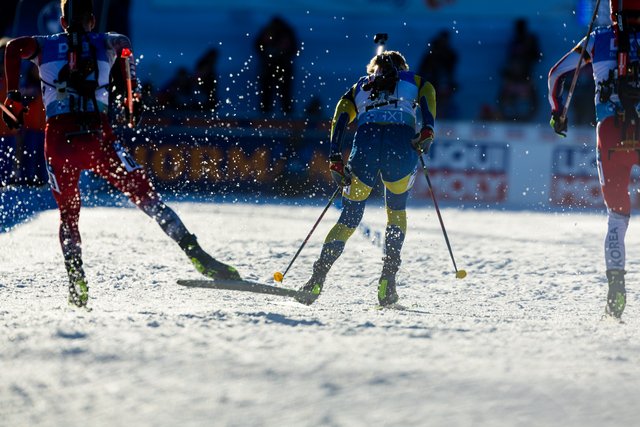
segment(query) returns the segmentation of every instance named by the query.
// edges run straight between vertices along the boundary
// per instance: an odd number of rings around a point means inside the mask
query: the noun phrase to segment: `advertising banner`
[[[433,145],[426,162],[436,194],[441,199],[447,201],[504,202],[507,196],[509,161],[509,151],[507,143],[495,142],[476,142],[465,140],[448,140],[444,139]],[[415,192],[417,197],[430,197],[425,179],[420,178],[416,181]]]
[[[534,125],[478,124],[452,122],[438,126],[436,139],[425,159],[436,196],[444,203],[457,206],[516,209],[593,208],[602,209],[603,204],[598,176],[593,129],[571,129],[569,141],[554,138],[551,130]],[[309,129],[305,123],[256,121],[244,123],[217,123],[210,126],[177,124],[146,126],[142,132],[125,131],[121,139],[137,162],[144,166],[157,187],[163,191],[212,194],[249,193],[283,197],[320,194],[333,185],[328,169],[326,129]],[[8,156],[9,150],[0,159],[0,176],[3,185],[41,183],[43,155],[32,155],[20,159]],[[418,171],[411,198],[429,203],[430,193],[422,172]],[[631,179],[630,191],[633,208],[640,208],[640,173],[634,169]],[[377,185],[373,197],[381,195]]]

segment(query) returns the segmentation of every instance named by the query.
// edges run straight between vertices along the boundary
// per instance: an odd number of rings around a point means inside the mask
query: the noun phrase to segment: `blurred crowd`
[[[540,98],[533,77],[542,54],[537,37],[529,28],[526,19],[519,19],[514,22],[514,28],[506,47],[505,58],[497,74],[499,78],[499,89],[495,99],[484,104],[478,114],[478,119],[492,121],[511,121],[526,122],[534,120],[538,111]],[[260,30],[254,40],[254,48],[258,62],[257,80],[259,96],[257,110],[264,114],[272,114],[276,109],[287,117],[293,113],[292,87],[294,78],[295,58],[299,48],[299,43],[293,27],[281,17],[275,16],[265,27]],[[218,56],[216,49],[204,53],[192,69],[180,68],[170,82],[158,91],[157,102],[163,107],[197,110],[212,110],[218,106],[216,65]],[[443,29],[429,42],[416,67],[416,72],[433,84],[436,90],[439,119],[455,120],[460,118],[457,95],[459,88],[456,72],[460,56],[453,46],[449,30]],[[323,116],[322,102],[315,96],[305,107],[303,113],[307,115]],[[578,114],[577,124],[590,123],[590,116],[587,110],[584,114]],[[579,89],[576,95],[590,96],[588,87]]]
[[[525,122],[534,120],[538,112],[541,95],[537,93],[534,74],[545,70],[536,70],[542,56],[537,35],[530,30],[526,19],[522,18],[514,21],[512,33],[505,46],[504,59],[496,71],[499,85],[495,98],[484,103],[478,113],[478,119],[492,121],[512,121]],[[300,42],[292,25],[280,16],[273,16],[254,36],[253,47],[257,61],[256,81],[258,97],[255,110],[264,116],[271,117],[278,115],[290,118],[295,115],[293,89],[296,67],[295,60],[300,51]],[[216,48],[207,48],[191,67],[181,67],[165,82],[144,82],[143,92],[148,105],[155,110],[177,110],[215,112],[220,106],[218,65],[220,53]],[[450,30],[442,29],[427,44],[422,56],[414,68],[422,76],[433,84],[436,89],[439,119],[455,120],[460,118],[458,93],[460,84],[455,76],[460,56],[452,44]],[[113,31],[129,35],[129,20],[130,0],[95,0],[96,10],[103,11],[104,19],[100,19],[100,30]],[[7,37],[15,35],[16,20],[12,19],[20,11],[19,0],[3,0],[3,13],[0,22],[0,31]],[[297,117],[310,116],[312,120],[324,117],[323,103],[318,94],[306,101]],[[588,103],[575,103],[587,106],[576,111],[575,124],[591,123],[593,118]],[[575,95],[578,99],[592,97],[593,90],[585,77],[584,84],[579,84]],[[28,0],[34,2],[46,3],[50,0]],[[585,69],[583,75],[588,78],[589,70]]]
[[[325,122],[331,112],[319,94],[310,96],[296,112],[292,87],[296,76],[296,58],[300,51],[301,45],[293,26],[280,16],[273,16],[264,27],[258,29],[253,39],[253,47],[257,61],[256,80],[258,96],[255,114],[265,117],[304,118],[312,127]],[[542,54],[536,34],[530,30],[526,19],[517,19],[505,46],[504,59],[496,71],[499,83],[495,98],[484,102],[476,118],[484,121],[529,122],[536,118],[541,97],[536,91],[534,74],[547,72],[537,69]],[[144,103],[155,112],[199,112],[213,118],[220,107],[218,62],[221,53],[215,48],[207,48],[191,67],[182,67],[165,82],[143,82]],[[35,67],[23,60],[23,86],[29,108],[24,129],[17,133],[10,131],[0,122],[0,134],[9,150],[3,150],[0,156],[0,183],[12,182],[40,184],[47,180],[46,172],[40,162],[28,161],[41,155],[41,145],[44,120],[39,80]],[[452,44],[450,29],[442,29],[430,40],[415,67],[416,72],[432,83],[436,89],[438,120],[460,120],[459,104],[464,101],[457,98],[460,87],[457,74],[460,56]],[[129,34],[129,18],[130,0],[95,0],[96,10],[103,12],[97,29]],[[593,124],[594,116],[592,99],[594,90],[589,67],[584,67],[575,94],[574,124]],[[0,16],[0,60],[4,59],[4,46],[10,38],[21,34],[16,31],[22,19],[33,20],[32,13],[22,13],[20,0],[3,0],[3,12]],[[5,98],[4,68],[0,67],[0,97]],[[59,17],[53,8],[46,27],[51,30]],[[51,4],[50,0],[28,0],[33,3]],[[29,28],[30,34],[39,33],[35,26]],[[9,161],[17,162],[19,167],[9,167]]]

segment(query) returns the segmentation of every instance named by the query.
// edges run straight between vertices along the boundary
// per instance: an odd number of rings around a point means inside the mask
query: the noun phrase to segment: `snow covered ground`
[[[506,212],[443,209],[458,266],[469,271],[466,280],[456,280],[433,208],[409,208],[410,229],[405,246],[399,293],[407,310],[376,310],[376,287],[382,251],[356,233],[332,271],[322,297],[310,308],[280,297],[235,292],[182,288],[174,283],[177,278],[199,278],[182,253],[149,218],[133,209],[91,208],[83,210],[81,221],[86,268],[91,287],[90,313],[67,308],[65,276],[57,240],[57,211],[47,211],[0,238],[0,426],[105,426],[200,426],[571,426],[638,425],[640,390],[640,294],[638,290],[640,264],[638,220],[633,219],[628,234],[628,304],[624,324],[600,320],[606,291],[602,254],[605,214]],[[269,282],[274,271],[284,269],[322,208],[267,205],[178,203],[173,205],[204,246],[221,259],[234,262],[246,277]],[[285,286],[297,287],[306,279],[326,233],[339,214],[331,209],[285,280]],[[384,209],[372,205],[365,214],[365,222],[382,229]]]

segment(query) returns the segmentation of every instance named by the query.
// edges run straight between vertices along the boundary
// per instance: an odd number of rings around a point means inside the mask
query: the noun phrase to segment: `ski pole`
[[[440,224],[445,240],[456,274],[456,278],[463,279],[468,273],[464,270],[458,270],[447,233],[445,227],[434,192],[422,154],[421,152],[419,156],[421,164],[423,168],[424,176],[425,176],[434,205]]]
[[[127,94],[126,105],[129,115],[129,121],[128,126],[131,128],[135,127],[134,118],[133,93],[131,71],[130,67],[130,63],[132,55],[132,51],[128,48],[123,48],[121,53],[121,57],[123,60],[123,68],[126,85]]]
[[[281,283],[289,270],[301,251],[304,247],[308,241],[318,225],[336,197],[341,193],[342,187],[337,187],[333,194],[331,196],[326,206],[306,237],[287,267],[284,273],[279,272],[275,272],[273,276],[275,281]]]
[[[577,82],[581,66],[586,52],[592,29],[594,23],[596,18],[600,3],[600,0],[597,0],[585,39],[585,42],[580,53],[580,57],[577,66],[575,70],[565,104],[562,113],[560,117],[560,121],[564,122],[567,117],[569,105],[571,101]]]

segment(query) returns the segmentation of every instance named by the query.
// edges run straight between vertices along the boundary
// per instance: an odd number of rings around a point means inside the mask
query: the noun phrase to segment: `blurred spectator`
[[[216,68],[219,55],[217,49],[211,48],[204,53],[196,63],[193,73],[189,71],[186,67],[180,67],[177,71],[175,76],[160,92],[158,98],[160,104],[166,107],[174,109],[179,109],[211,111],[217,107],[218,103],[217,87],[218,79]]]
[[[532,75],[535,64],[539,61],[541,54],[539,49],[537,36],[530,32],[525,19],[521,18],[515,21],[513,36],[508,46],[506,62],[502,72],[502,82],[498,98],[499,111],[505,120],[529,121],[533,119],[538,107],[537,95]]]
[[[275,16],[261,31],[256,38],[254,45],[259,61],[258,87],[260,94],[260,108],[263,113],[268,113],[272,111],[278,97],[281,99],[282,109],[285,114],[291,114],[293,107],[292,91],[293,75],[293,60],[298,50],[298,43],[293,28],[280,17]]]
[[[194,72],[195,100],[196,105],[199,109],[212,111],[218,106],[217,86],[218,82],[217,65],[219,55],[217,49],[211,48],[197,61]]]
[[[323,115],[322,102],[318,96],[315,95],[310,98],[308,102],[304,108],[304,116],[307,121],[307,128],[312,129],[319,127],[324,119]]]
[[[443,30],[428,44],[429,48],[422,57],[418,71],[417,73],[435,86],[438,109],[438,118],[443,119],[449,119],[456,118],[457,114],[457,109],[453,98],[454,94],[457,89],[457,83],[455,77],[455,71],[458,60],[458,56],[450,43],[450,34],[447,30]]]
[[[193,84],[189,71],[186,67],[180,67],[173,78],[169,82],[161,91],[159,95],[159,102],[166,107],[174,109],[191,109],[193,96]]]
[[[541,54],[539,48],[537,36],[529,31],[527,22],[523,17],[515,21],[514,30],[514,34],[508,46],[506,65],[504,71],[505,76],[516,81],[521,81],[530,80],[532,75],[534,66],[539,61]]]

